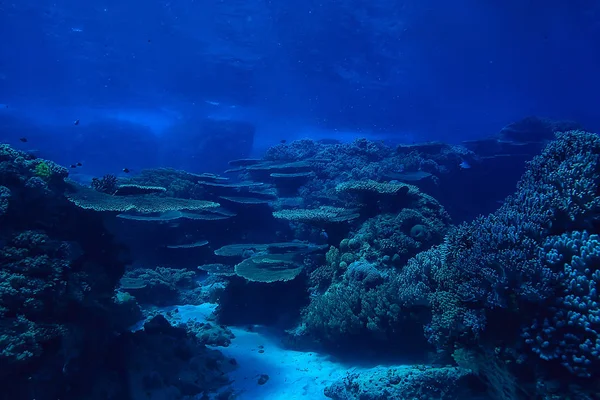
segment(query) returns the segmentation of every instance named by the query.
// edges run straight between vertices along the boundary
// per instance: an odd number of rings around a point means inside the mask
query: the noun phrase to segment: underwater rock
[[[259,386],[260,385],[263,385],[267,383],[269,379],[269,375],[265,374],[261,374],[257,382]]]

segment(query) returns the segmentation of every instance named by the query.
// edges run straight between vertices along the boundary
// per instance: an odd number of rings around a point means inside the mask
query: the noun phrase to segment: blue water
[[[301,1],[279,0],[0,0],[0,142],[25,153],[18,156],[1,154],[0,175],[0,248],[8,250],[18,232],[43,231],[56,240],[79,243],[86,255],[64,272],[71,278],[98,256],[97,265],[122,264],[123,270],[110,276],[100,298],[110,299],[124,272],[142,281],[137,272],[162,266],[192,271],[202,295],[171,287],[178,294],[147,305],[129,323],[140,328],[155,314],[167,314],[166,306],[186,310],[184,321],[196,320],[236,332],[230,348],[208,342],[207,347],[239,361],[230,386],[220,382],[206,391],[212,396],[230,390],[242,399],[316,399],[354,372],[368,377],[347,386],[379,398],[398,398],[396,391],[380,393],[364,382],[392,376],[417,363],[434,369],[458,360],[433,356],[440,343],[426,326],[423,332],[401,332],[421,350],[416,357],[377,329],[369,345],[354,354],[343,340],[348,326],[323,327],[315,337],[290,345],[290,330],[301,329],[309,318],[303,312],[338,288],[329,281],[316,291],[311,285],[263,289],[245,281],[228,289],[240,297],[228,304],[212,292],[216,284],[195,267],[216,262],[212,251],[229,244],[303,241],[340,248],[344,272],[322,271],[342,287],[358,280],[392,281],[412,257],[453,238],[449,227],[496,211],[514,191],[529,162],[565,125],[594,133],[600,131],[600,3],[592,0],[422,1],[360,0]],[[68,339],[33,340],[51,354],[38,363],[27,364],[12,375],[0,372],[0,382],[31,374],[35,383],[16,384],[5,398],[51,400],[52,396],[87,393],[90,399],[201,399],[196,389],[168,386],[168,378],[146,375],[112,359],[97,362],[103,380],[70,373],[98,357],[77,350],[84,339]],[[51,192],[64,199],[66,189],[39,170],[37,160],[19,164],[27,154],[64,166],[69,174],[68,184],[88,185],[108,174],[122,182],[165,187],[159,196],[216,201],[238,218],[230,225],[194,225],[193,218],[179,217],[167,221],[159,211],[151,228],[116,218],[117,209],[86,219],[55,204]],[[384,220],[400,210],[375,210],[386,201],[358,202],[336,197],[336,184],[351,181],[415,184],[445,207],[449,217],[431,216],[422,219],[440,221],[423,247],[402,241],[406,253],[385,253],[385,239],[404,222]],[[222,189],[206,189],[192,174],[180,179],[193,187],[172,184],[181,176],[143,180],[145,170],[168,167],[194,174],[224,174],[230,160],[265,157],[272,162],[305,160],[341,165],[307,171],[305,166],[273,172],[300,173],[283,189],[269,173],[260,176],[277,194],[261,193],[266,210],[222,203]],[[544,377],[520,370],[511,372],[522,385],[511,400],[533,396],[530,382],[544,381],[564,396],[570,380],[587,393],[599,392],[584,377],[557,353],[543,353],[561,338],[529,337],[520,344],[538,342],[526,355],[511,355],[510,362],[541,354]],[[275,222],[271,210],[314,209],[324,205],[362,209],[348,230]],[[587,205],[562,229],[563,208],[553,214],[554,227],[536,238],[536,262],[550,257],[546,237],[598,231],[595,215]],[[26,290],[6,283],[12,289],[0,293],[0,361],[11,348],[26,349],[30,343],[15,345],[3,329],[23,315],[37,323],[53,323],[54,319],[13,311],[12,293]],[[485,308],[491,331],[502,326],[501,310],[510,309],[525,283],[502,301],[476,297],[460,300],[472,308],[460,327],[468,326]],[[516,330],[563,331],[543,324],[561,319],[550,310],[551,294],[543,300],[519,305],[531,319],[508,324]],[[518,334],[482,345],[475,328],[450,345],[515,348]],[[581,164],[561,167],[579,173],[559,181],[597,197]],[[163,246],[210,240],[209,252],[172,256]],[[467,147],[436,149],[433,162],[424,154],[403,158],[411,147],[430,141]],[[592,327],[573,340],[585,348],[599,349],[596,311],[590,311]],[[496,398],[485,371],[467,385],[478,398]],[[23,253],[1,250],[0,269],[16,274]],[[273,349],[261,372],[255,364],[263,342]],[[86,377],[84,386],[118,386],[111,395],[73,385]],[[425,223],[418,219],[405,230],[409,240],[416,239]],[[260,178],[242,167],[242,175],[226,175],[233,183]],[[102,258],[113,251],[113,239],[131,252],[126,256]],[[569,275],[555,266],[535,271],[545,277]],[[128,347],[98,334],[97,346]],[[345,270],[368,260],[377,272]],[[532,116],[554,124],[547,131],[525,119]],[[482,288],[492,292],[515,282],[503,268],[507,282]],[[54,275],[44,269],[24,276],[42,280]],[[194,372],[210,383],[219,380],[200,367]],[[153,339],[135,339],[136,346],[159,347]],[[217,318],[204,311],[218,303],[224,313]],[[353,249],[346,240],[359,237],[368,243]],[[314,154],[294,142],[312,139]],[[75,336],[88,337],[90,320],[85,322]],[[75,307],[38,300],[52,310]],[[130,392],[118,378],[131,371]],[[43,184],[49,190],[34,196],[27,190]],[[257,386],[257,374],[279,375]],[[153,357],[138,349],[132,355],[146,362]],[[515,229],[526,230],[520,218],[510,217]],[[395,358],[381,351],[390,341],[394,347]],[[419,398],[443,398],[417,391],[408,393]],[[577,298],[594,303],[595,290]],[[344,246],[361,257],[344,259]],[[244,188],[235,193],[245,198],[257,193]],[[420,303],[406,315],[422,317]],[[102,320],[107,332],[126,334]],[[499,234],[491,228],[473,241]],[[562,366],[575,373],[561,381]],[[31,203],[36,212],[13,210]],[[167,319],[175,326],[183,319],[169,314]],[[56,234],[57,221],[66,221],[64,230]],[[600,283],[592,270],[585,279]],[[432,386],[426,378],[414,387]],[[595,149],[583,148],[582,154],[596,154]],[[431,343],[420,343],[424,331]],[[591,377],[600,372],[594,363]]]
[[[393,135],[414,140],[460,140],[492,134],[511,121],[531,114],[578,121],[592,130],[600,124],[593,101],[600,88],[597,66],[600,61],[598,7],[593,1],[553,2],[505,2],[501,5],[487,5],[477,1],[441,2],[352,1],[284,3],[249,1],[122,2],[32,1],[2,2],[0,28],[4,39],[0,59],[0,102],[10,106],[1,113],[17,117],[20,124],[51,126],[54,141],[58,135],[68,147],[78,136],[70,121],[81,119],[81,128],[108,117],[140,125],[140,135],[170,137],[169,130],[182,119],[209,116],[248,120],[256,124],[258,148],[282,139],[292,139],[318,131],[320,135],[335,136],[339,130],[352,135]],[[132,147],[130,157],[142,163],[145,153]],[[43,148],[56,155],[58,149]]]

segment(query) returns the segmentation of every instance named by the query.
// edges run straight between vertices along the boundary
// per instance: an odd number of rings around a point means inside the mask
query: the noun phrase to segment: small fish
[[[74,125],[79,125],[80,121],[79,119],[78,119],[74,121]]]
[[[28,142],[28,139],[25,137],[21,137],[19,140],[24,143]]]
[[[77,162],[76,165],[76,166],[81,167],[82,165],[82,163],[81,162]]]
[[[281,145],[282,144],[284,144],[288,141],[284,139],[280,140]]]
[[[123,171],[124,173],[128,173],[131,171],[127,168],[123,168],[122,172]]]
[[[77,165],[73,164],[71,164],[70,167],[71,168],[73,169],[77,167]]]
[[[471,167],[471,165],[466,161],[462,161],[459,165],[460,168],[463,169],[470,169]]]

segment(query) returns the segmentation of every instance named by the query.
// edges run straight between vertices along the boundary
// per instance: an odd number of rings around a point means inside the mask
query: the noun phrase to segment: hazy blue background
[[[454,141],[491,135],[507,123],[531,114],[554,118],[573,119],[594,130],[600,126],[598,110],[600,87],[600,6],[593,0],[505,1],[458,0],[454,1],[330,0],[326,1],[190,0],[157,1],[107,0],[0,0],[0,104],[0,140],[48,155],[64,163],[81,161],[97,174],[102,169],[98,161],[106,157],[106,169],[137,168],[155,164],[202,169],[201,159],[178,164],[176,140],[197,140],[186,136],[205,117],[250,121],[257,126],[253,146],[259,151],[270,144],[305,136],[349,138],[365,134],[377,138],[395,137],[398,141],[445,140]],[[17,139],[25,133],[30,141],[24,144]]]

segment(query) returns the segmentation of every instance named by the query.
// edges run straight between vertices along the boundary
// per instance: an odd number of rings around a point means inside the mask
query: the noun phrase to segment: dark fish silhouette
[[[21,137],[19,140],[22,142],[28,142],[28,139],[25,137]]]
[[[79,167],[83,165],[82,164],[81,162],[77,162],[76,165],[77,166]]]
[[[71,164],[70,167],[71,168],[73,169],[77,167],[77,165],[73,164]]]
[[[123,168],[122,172],[123,171],[124,173],[128,173],[131,171],[127,168]]]
[[[78,119],[74,121],[74,125],[79,125],[80,121],[79,119]]]
[[[284,144],[288,141],[284,139],[279,142],[282,144]]]

